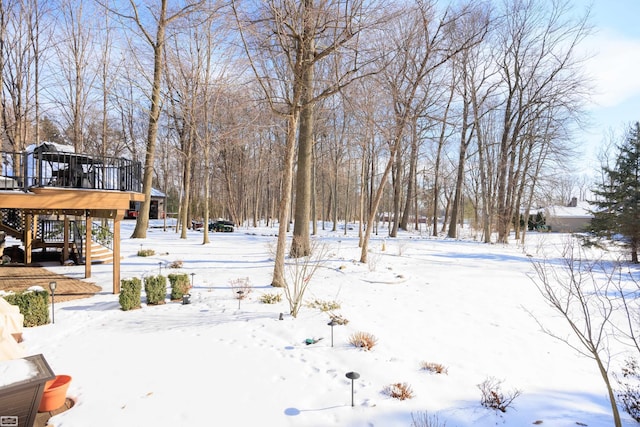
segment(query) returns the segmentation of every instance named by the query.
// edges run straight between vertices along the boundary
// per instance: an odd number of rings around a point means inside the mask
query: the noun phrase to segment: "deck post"
[[[65,212],[64,217],[64,224],[63,229],[64,237],[63,242],[62,261],[63,263],[67,261],[69,258],[69,230],[70,224],[68,215]]]
[[[90,211],[86,209],[85,218],[86,216],[85,229],[85,241],[86,243],[84,249],[85,271],[85,278],[91,278],[91,255],[92,233],[92,219]]]
[[[30,213],[26,213],[24,219],[24,245],[25,249],[24,254],[24,262],[26,265],[31,264],[32,260],[32,248],[33,236],[32,231],[33,219],[33,215]]]
[[[117,210],[116,214],[114,218],[113,235],[113,248],[112,246],[113,254],[113,294],[120,294],[120,257],[121,259],[120,251],[121,239],[120,222],[124,217],[125,210]]]

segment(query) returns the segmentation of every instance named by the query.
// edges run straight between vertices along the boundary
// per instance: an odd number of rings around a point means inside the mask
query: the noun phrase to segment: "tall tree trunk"
[[[279,204],[278,217],[279,221],[278,228],[278,236],[276,248],[272,286],[277,287],[282,287],[286,285],[284,274],[284,266],[287,238],[286,240],[287,229],[289,218],[289,210],[291,199],[294,160],[296,136],[296,131],[298,127],[299,111],[292,106],[292,112],[287,119],[287,130],[285,155],[283,172],[281,198]]]
[[[314,74],[314,48],[313,31],[311,19],[306,19],[301,42],[302,46],[301,71],[301,103],[300,122],[298,138],[298,150],[294,220],[293,240],[291,244],[290,255],[295,258],[307,256],[311,254],[309,229],[310,215],[311,187],[311,173],[313,160],[312,155],[314,139],[314,104],[313,100]],[[310,14],[313,7],[313,0],[303,0],[305,12]]]
[[[145,198],[141,204],[135,227],[131,238],[146,238],[147,230],[149,222],[149,217],[154,164],[160,112],[162,73],[164,67],[163,54],[163,50],[165,41],[166,23],[166,16],[168,0],[161,0],[160,15],[159,13],[155,42],[152,44],[154,56],[154,67],[152,88],[151,95],[151,105],[149,113],[148,128],[146,143],[146,149],[143,179],[143,191]]]
[[[415,204],[417,198],[415,189],[418,158],[418,140],[416,120],[413,120],[411,140],[411,147],[409,161],[409,172],[407,180],[407,191],[404,208],[401,217],[399,227],[404,230],[408,230],[408,223],[411,211]],[[416,220],[418,216],[417,208],[414,208]],[[416,223],[416,229],[417,227],[417,221]]]

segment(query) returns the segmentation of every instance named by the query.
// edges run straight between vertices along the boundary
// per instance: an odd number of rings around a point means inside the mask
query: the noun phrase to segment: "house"
[[[149,219],[164,219],[166,214],[165,208],[167,195],[156,188],[151,188],[150,201]],[[131,201],[128,209],[125,214],[125,219],[137,219],[140,209],[141,201]]]
[[[579,232],[587,230],[594,215],[590,211],[591,205],[585,201],[579,201],[574,196],[567,206],[558,205],[547,207],[544,212],[546,223],[550,231],[568,233]]]

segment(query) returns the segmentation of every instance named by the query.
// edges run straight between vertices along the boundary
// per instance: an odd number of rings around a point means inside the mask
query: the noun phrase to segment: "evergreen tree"
[[[633,263],[638,263],[638,248],[640,244],[640,123],[636,122],[631,128],[623,144],[617,147],[619,151],[613,168],[607,166],[603,166],[604,180],[594,192],[597,197],[596,201],[592,202],[597,208],[592,211],[594,218],[592,222],[592,229],[596,235],[610,237],[616,234],[623,236],[623,242],[629,249],[631,253],[631,259]]]

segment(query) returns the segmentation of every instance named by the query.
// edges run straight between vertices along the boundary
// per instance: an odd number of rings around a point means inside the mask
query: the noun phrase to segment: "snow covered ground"
[[[333,347],[328,313],[304,306],[297,319],[288,315],[288,301],[265,305],[258,300],[262,294],[282,292],[270,286],[277,228],[237,228],[235,232],[210,234],[211,244],[202,245],[202,232],[190,231],[186,241],[173,231],[151,228],[146,239],[130,239],[133,221],[122,225],[122,278],[183,272],[193,276],[192,303],[169,302],[160,306],[145,306],[138,310],[123,312],[111,287],[111,265],[93,265],[91,281],[103,287],[103,292],[90,298],[55,304],[55,324],[25,329],[24,344],[29,354],[43,353],[55,372],[73,376],[68,395],[77,402],[73,408],[51,419],[55,427],[224,426],[314,426],[375,427],[412,426],[412,418],[438,417],[434,426],[524,426],[536,424],[551,427],[587,426],[600,427],[613,425],[605,388],[594,363],[541,331],[536,319],[562,336],[570,334],[567,324],[546,304],[532,281],[532,260],[564,238],[557,234],[531,234],[526,247],[482,244],[473,241],[436,239],[408,232],[395,239],[373,238],[368,265],[359,263],[360,251],[356,231],[323,232],[313,239],[328,250],[320,268],[310,280],[305,301],[331,301],[341,304],[336,313],[349,320],[347,325],[333,327]],[[491,378],[501,382],[504,393],[522,392],[505,413],[481,407],[479,383]],[[375,335],[377,343],[370,352],[350,345],[349,337],[358,331]],[[383,392],[388,384],[407,383],[415,397],[403,401],[391,398]],[[254,289],[240,304],[229,282],[247,277]],[[85,267],[50,265],[51,271],[81,278]],[[424,362],[441,363],[448,373],[435,375],[421,368]],[[354,406],[347,371],[361,374],[354,382]],[[155,250],[156,256],[137,257],[140,248]],[[183,261],[181,269],[166,268],[173,261]],[[625,426],[637,424],[624,413]],[[305,339],[323,339],[308,346]]]

